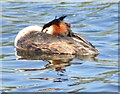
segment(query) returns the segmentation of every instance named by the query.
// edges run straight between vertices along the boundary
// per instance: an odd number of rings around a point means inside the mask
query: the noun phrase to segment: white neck
[[[15,44],[13,45],[17,46],[17,43],[20,38],[26,36],[28,33],[33,32],[41,32],[42,28],[42,27],[36,25],[34,26],[29,26],[21,30],[18,34],[15,39]]]

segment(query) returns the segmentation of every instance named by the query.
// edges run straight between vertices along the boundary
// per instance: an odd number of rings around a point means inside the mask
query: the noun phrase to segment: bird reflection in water
[[[49,64],[48,64],[44,67],[51,68],[55,71],[65,72],[64,71],[66,70],[64,68],[68,66],[70,66],[70,62],[64,62],[61,60],[49,60]]]
[[[90,61],[94,62],[92,61],[97,61],[97,59],[95,57],[91,56],[78,56],[74,55],[60,54],[61,55],[57,54],[51,54],[53,55],[49,54],[45,55],[47,54],[41,54],[38,52],[37,54],[35,51],[35,53],[31,51],[32,52],[28,51],[25,51],[17,49],[15,54],[16,54],[17,59],[16,57],[16,59],[20,60],[24,59],[22,60],[42,60],[46,62],[46,61],[50,63],[46,65],[45,66],[44,68],[36,69],[21,69],[21,71],[28,71],[43,70],[48,69],[50,68],[54,70],[55,71],[65,72],[65,67],[72,65],[81,64],[83,63],[77,62],[72,62],[73,59],[77,59]]]

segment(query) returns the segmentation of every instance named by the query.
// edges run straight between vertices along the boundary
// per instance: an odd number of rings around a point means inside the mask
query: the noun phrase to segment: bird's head
[[[66,16],[62,16],[57,19],[55,19],[44,25],[42,31],[40,32],[43,32],[54,35],[68,35],[71,30],[70,27],[70,23],[64,22],[63,21],[65,17],[66,19]]]

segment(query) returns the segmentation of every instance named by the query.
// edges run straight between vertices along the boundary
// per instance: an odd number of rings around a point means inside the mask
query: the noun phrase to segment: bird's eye
[[[47,28],[42,31],[45,33],[47,33],[48,29]]]
[[[45,31],[45,34],[48,30],[47,28]]]

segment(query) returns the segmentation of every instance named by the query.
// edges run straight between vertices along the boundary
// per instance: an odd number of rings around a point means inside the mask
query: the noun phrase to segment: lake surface
[[[103,2],[49,2],[8,2],[2,1],[2,31],[0,31],[2,35],[2,52],[1,56],[2,64],[2,91],[5,92],[118,92],[118,72],[119,74],[118,67],[118,10],[118,2],[109,2],[111,3]],[[69,15],[65,20],[66,22],[70,22],[73,31],[81,34],[97,48],[101,52],[98,56],[94,58],[86,57],[64,56],[60,56],[56,55],[46,59],[45,56],[38,57],[32,56],[25,57],[21,58],[16,51],[14,45],[14,40],[19,31],[27,26],[32,25],[36,25],[43,26],[47,22],[54,20],[55,16],[59,17],[63,15]]]

